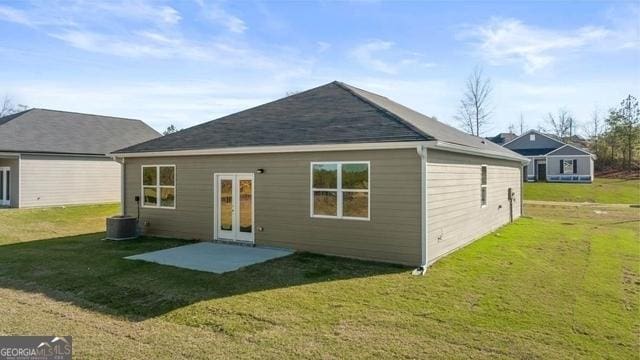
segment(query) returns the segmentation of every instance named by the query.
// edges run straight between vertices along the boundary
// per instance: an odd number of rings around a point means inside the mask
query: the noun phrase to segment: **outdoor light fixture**
[[[266,171],[262,168],[258,168],[256,171],[256,173],[261,174],[265,172]]]

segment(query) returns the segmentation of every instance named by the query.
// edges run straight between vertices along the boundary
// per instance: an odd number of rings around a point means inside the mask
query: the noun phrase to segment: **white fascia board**
[[[364,150],[405,149],[414,149],[418,146],[424,146],[445,151],[456,152],[481,156],[515,161],[519,161],[523,163],[529,163],[528,159],[524,157],[516,155],[512,156],[505,154],[491,151],[483,150],[461,145],[439,141],[408,141],[403,142],[362,143],[344,144],[295,145],[281,146],[243,147],[210,149],[185,150],[129,153],[112,153],[108,155],[114,158],[134,158],[157,157],[192,156],[215,155],[244,154],[310,152]]]
[[[20,157],[20,153],[16,153],[0,152],[0,157],[7,157],[14,158],[18,158]]]
[[[149,157],[197,156],[202,155],[248,154],[267,153],[309,152],[331,151],[366,150],[389,149],[414,149],[418,146],[427,143],[420,141],[405,142],[360,143],[346,144],[329,144],[274,146],[244,147],[209,149],[185,150],[150,152],[127,153],[111,153],[110,156],[118,158]]]

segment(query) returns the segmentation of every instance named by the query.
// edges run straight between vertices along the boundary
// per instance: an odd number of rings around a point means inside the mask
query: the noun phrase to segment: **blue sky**
[[[538,128],[545,114],[565,106],[579,121],[586,122],[596,108],[603,113],[629,93],[640,96],[640,7],[637,2],[500,2],[496,1],[406,2],[354,1],[344,2],[180,1],[0,1],[0,93],[29,106],[138,118],[161,130],[173,123],[180,129],[285,96],[286,92],[304,90],[336,79],[378,93],[452,125],[465,80],[475,66],[482,66],[493,83],[493,117],[483,136],[506,130],[510,123],[517,123],[521,113],[528,128]]]

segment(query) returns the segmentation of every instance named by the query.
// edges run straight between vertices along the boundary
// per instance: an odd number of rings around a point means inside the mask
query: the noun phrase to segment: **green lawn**
[[[588,202],[612,204],[640,204],[640,180],[596,178],[594,182],[590,184],[550,183],[524,183],[524,200],[537,200],[567,202]]]
[[[76,358],[190,358],[203,359],[219,357],[408,358],[594,358],[637,359],[640,348],[640,214],[638,209],[614,207],[526,206],[528,216],[437,262],[424,277],[409,276],[409,268],[306,254],[297,254],[222,275],[197,272],[137,261],[122,260],[123,256],[188,243],[180,240],[146,238],[136,241],[116,242],[102,241],[103,215],[118,211],[113,205],[30,211],[0,210],[1,243],[0,248],[0,334],[72,334]],[[47,236],[39,230],[52,227],[58,232]]]

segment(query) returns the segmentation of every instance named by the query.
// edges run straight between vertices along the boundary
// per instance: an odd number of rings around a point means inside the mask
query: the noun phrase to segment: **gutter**
[[[262,146],[218,148],[183,150],[154,151],[144,152],[115,152],[108,155],[112,157],[123,158],[131,157],[135,158],[156,157],[193,156],[216,155],[243,154],[274,153],[311,152],[334,151],[367,150],[402,149],[411,149],[421,146],[440,150],[514,161],[519,161],[526,165],[530,160],[515,153],[512,155],[495,151],[479,149],[467,146],[441,141],[406,141],[404,142],[351,143],[341,144],[321,144],[299,145],[271,146]]]
[[[421,265],[413,271],[412,275],[424,275],[427,269],[428,263],[428,225],[427,189],[427,146],[423,145],[419,145],[415,148],[420,158],[421,188],[420,195],[421,201],[421,237],[420,241],[421,247]]]

